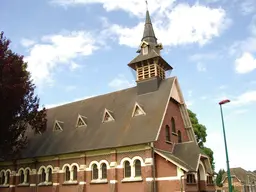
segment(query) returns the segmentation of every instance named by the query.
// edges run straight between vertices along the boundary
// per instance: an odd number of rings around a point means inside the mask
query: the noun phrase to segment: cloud
[[[94,95],[90,95],[92,96],[87,96],[79,98],[73,99],[74,100],[65,101],[57,103],[49,104],[45,105],[45,108],[48,109],[59,106],[74,102],[87,99],[96,96]]]
[[[57,34],[49,35],[42,37],[41,41],[34,44],[29,48],[29,55],[23,59],[28,62],[28,70],[31,72],[32,78],[37,85],[39,84],[41,85],[47,83],[53,83],[53,74],[54,70],[64,64],[65,65],[70,65],[71,69],[74,69],[78,67],[78,65],[74,63],[73,59],[90,55],[96,50],[98,49],[97,44],[94,37],[90,32],[82,31],[73,31],[73,32],[62,34]]]
[[[127,80],[127,78],[123,75],[119,74],[121,75],[119,75],[115,78],[109,82],[108,86],[117,90],[118,90],[130,87],[135,86],[135,83],[132,81]]]
[[[247,15],[253,13],[256,9],[256,5],[255,0],[243,0],[241,4],[240,3],[240,8],[243,15]]]
[[[132,15],[139,17],[144,18],[145,12],[145,1],[131,0],[51,0],[50,2],[54,4],[60,5],[65,7],[72,6],[83,5],[98,4],[102,4],[104,9],[109,12],[109,11],[122,10],[127,12]],[[171,8],[173,3],[176,1],[174,0],[168,0],[170,1],[162,0],[151,0],[149,6],[150,4],[150,9],[151,13],[157,12],[160,14],[164,13],[164,12],[167,8]]]
[[[206,68],[204,64],[200,62],[198,62],[197,65],[197,70],[200,72],[205,72],[206,70]]]
[[[214,59],[219,55],[216,53],[207,53],[205,54],[195,54],[190,56],[189,59],[191,61],[197,61],[206,60],[210,60]]]
[[[256,103],[256,90],[250,90],[252,91],[248,91],[236,97],[231,101],[230,105],[237,106],[247,105],[249,104]]]
[[[256,60],[251,53],[245,52],[241,57],[235,60],[235,69],[237,73],[242,73],[240,74],[248,73],[256,69]]]
[[[154,24],[156,35],[159,39],[160,42],[164,42],[165,45],[170,46],[184,45],[194,43],[201,45],[208,43],[212,38],[220,36],[221,32],[229,26],[230,21],[227,17],[225,10],[221,8],[216,9],[207,7],[197,4],[191,6],[187,4],[179,4],[171,10],[167,9],[163,15],[159,15],[155,17],[156,21]],[[115,24],[110,28],[112,34],[116,35],[120,45],[126,45],[132,47],[137,47],[140,41],[142,32],[143,31],[144,21],[133,27],[130,28]]]
[[[175,0],[165,1],[167,0],[152,0],[149,7],[151,15],[156,19],[154,26],[157,36],[161,42],[168,46],[184,45],[190,43],[198,43],[199,45],[203,45],[209,42],[212,38],[220,36],[221,32],[231,25],[231,21],[227,16],[225,10],[221,8],[212,8],[201,5],[197,3],[191,6],[184,3],[177,4]],[[58,5],[67,6],[97,4],[102,4],[104,9],[107,11],[123,10],[136,17],[143,18],[143,21],[132,27],[128,27],[116,24],[110,24],[103,18],[103,23],[110,25],[108,32],[118,39],[119,44],[133,47],[137,47],[141,39],[144,24],[145,10],[145,2],[136,0],[59,0],[52,0],[51,2]]]
[[[194,101],[186,100],[188,101],[185,101],[187,107],[191,107],[194,103]]]
[[[222,85],[218,88],[222,90],[227,88],[229,86],[225,85]]]
[[[66,86],[65,89],[66,92],[69,92],[75,90],[77,87],[73,85],[69,85],[71,86]]]
[[[29,47],[35,44],[36,42],[35,41],[30,39],[22,38],[20,43],[22,43],[20,44],[24,47]]]

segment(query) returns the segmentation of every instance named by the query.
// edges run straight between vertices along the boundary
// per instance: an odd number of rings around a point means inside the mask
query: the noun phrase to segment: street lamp
[[[222,105],[230,102],[230,100],[226,99],[228,100],[223,100],[219,102],[221,114],[222,123],[223,131],[224,140],[225,148],[226,158],[227,168],[228,184],[229,192],[232,192],[232,188],[231,177],[229,163],[228,152],[226,138],[225,129],[224,120],[223,116]]]

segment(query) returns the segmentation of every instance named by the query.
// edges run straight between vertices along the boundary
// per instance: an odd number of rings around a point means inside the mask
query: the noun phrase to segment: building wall
[[[37,185],[37,192],[48,192],[52,191],[67,192],[88,191],[92,192],[107,191],[115,192],[120,191],[124,192],[127,191],[148,191],[152,190],[152,180],[147,181],[147,178],[152,178],[152,161],[151,149],[145,145],[128,149],[116,151],[115,150],[102,152],[99,155],[99,152],[95,151],[90,154],[83,154],[71,156],[56,158],[53,160],[39,160],[39,162],[28,163],[20,162],[16,167],[9,165],[0,167],[0,172],[2,169],[6,170],[7,168],[15,172],[11,177],[10,186],[7,188],[0,186],[0,192],[11,192],[9,191],[18,192],[34,192]],[[128,180],[124,180],[124,169],[122,163],[125,160],[132,162],[133,159],[139,159],[142,161],[141,165],[142,165],[141,169],[142,175],[141,179],[134,181],[132,178]],[[107,182],[101,183],[92,183],[92,175],[91,166],[93,162],[99,163],[103,160],[108,163],[107,178]],[[39,174],[38,172],[41,166],[49,166],[53,166],[52,183],[50,186],[39,186]],[[76,183],[64,184],[64,172],[63,167],[66,165],[78,165],[78,178]],[[26,168],[29,167],[31,171],[29,186],[19,186],[19,181],[18,170],[21,168]]]
[[[33,191],[42,192],[75,192],[79,191],[84,192],[97,192],[101,191],[108,192],[129,192],[133,191],[144,192],[153,192],[153,165],[152,167],[153,159],[151,153],[151,149],[145,146],[141,148],[140,150],[120,151],[106,151],[100,154],[96,151],[91,154],[86,154],[74,155],[76,158],[69,156],[56,158],[51,160],[42,159],[35,163],[20,163],[16,168],[24,168],[28,165],[31,169],[30,182],[30,186],[19,186],[19,177],[17,174],[18,169],[16,169],[16,173],[11,177],[11,187],[6,188],[0,187],[0,192],[35,192]],[[194,192],[198,191],[198,184],[186,184],[186,174],[178,167],[166,159],[156,154],[155,156],[156,176],[156,187],[159,192],[171,192],[180,191],[182,186],[187,192]],[[140,180],[132,180],[134,179],[126,180],[124,178],[124,169],[121,163],[125,160],[131,161],[136,158],[142,160],[142,175]],[[107,172],[107,182],[101,183],[92,183],[91,165],[94,162],[100,163],[103,160],[107,161],[109,166]],[[38,171],[41,166],[49,166],[50,164],[53,168],[53,174],[52,185],[48,186],[38,186],[39,179]],[[64,181],[63,165],[78,165],[78,178],[76,183],[65,184]],[[212,186],[206,186],[204,191],[214,191]],[[14,171],[15,167],[5,166],[5,168],[9,168]],[[185,175],[181,177],[184,173]]]
[[[189,141],[188,136],[186,132],[184,124],[180,110],[179,105],[177,102],[171,99],[168,105],[168,106],[162,125],[159,135],[158,139],[155,143],[155,146],[156,148],[168,151],[172,151],[174,144],[178,142],[178,138],[177,133],[179,131],[181,131],[182,139],[183,142]],[[166,134],[165,129],[166,125],[169,125],[170,129],[170,131],[171,141],[169,142],[166,141]],[[172,116],[175,120],[176,134],[171,132],[172,128],[171,122]]]

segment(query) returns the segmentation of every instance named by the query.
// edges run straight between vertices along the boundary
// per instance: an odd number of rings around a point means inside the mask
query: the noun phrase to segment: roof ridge
[[[102,97],[108,95],[113,94],[124,91],[135,88],[137,87],[135,86],[131,87],[122,89],[112,92],[110,92],[102,94],[89,96],[82,99],[76,100],[69,102],[61,104],[60,105],[48,108],[46,108],[47,110],[50,109],[54,109],[60,107],[61,107],[72,104],[79,102],[85,101],[87,100],[94,99],[100,97]]]

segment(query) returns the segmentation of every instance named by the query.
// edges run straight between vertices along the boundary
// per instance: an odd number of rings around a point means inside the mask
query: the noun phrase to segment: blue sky
[[[256,124],[255,120],[256,106],[256,0],[180,0],[148,0],[149,7],[157,39],[165,46],[162,55],[174,68],[171,74],[178,77],[188,107],[197,114],[201,123],[207,126],[207,145],[215,151],[216,169],[226,168],[224,146],[218,101],[228,98],[232,101],[224,107],[225,120],[231,168],[239,166],[251,170],[256,170],[256,155],[255,151],[256,143]],[[134,74],[126,65],[134,58],[142,36],[145,13],[145,2],[141,0],[27,0],[20,1],[5,0],[1,3],[0,12],[0,18],[1,28],[12,41],[12,49],[25,56],[30,71],[37,87],[37,92],[41,99],[41,103],[48,107],[133,86],[135,81]]]

